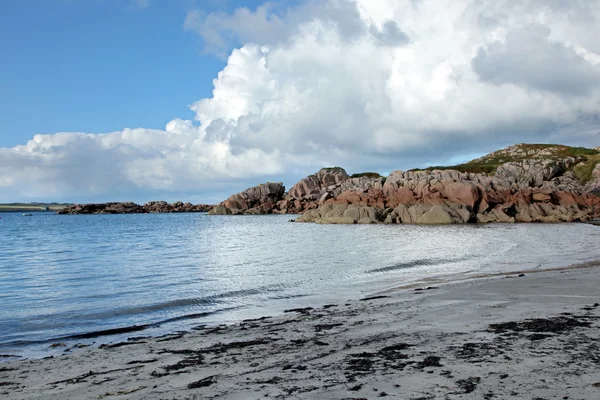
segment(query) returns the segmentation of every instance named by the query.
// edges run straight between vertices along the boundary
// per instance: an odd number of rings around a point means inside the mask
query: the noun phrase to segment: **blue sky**
[[[0,2],[0,75],[0,147],[10,147],[26,143],[34,134],[71,131],[103,133],[138,127],[161,129],[174,117],[194,118],[186,106],[200,98],[209,97],[213,88],[212,80],[225,65],[226,60],[204,52],[201,38],[183,28],[186,13],[192,9],[199,9],[208,13],[218,11],[228,12],[242,5],[251,7],[260,2],[224,0],[206,1],[148,0],[145,7],[132,0],[20,0]]]
[[[70,201],[75,202],[177,200],[211,203],[259,183],[281,180],[288,186],[323,167],[339,165],[351,173],[370,171],[386,174],[394,170],[456,164],[516,143],[555,143],[591,147],[600,146],[600,9],[590,2],[467,0],[387,0],[17,0],[0,2],[0,201]]]

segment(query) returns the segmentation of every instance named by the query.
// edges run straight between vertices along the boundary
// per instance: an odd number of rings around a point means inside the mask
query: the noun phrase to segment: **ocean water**
[[[76,343],[101,343],[123,340],[130,336],[155,335],[278,313],[289,308],[338,303],[434,277],[446,280],[490,273],[565,266],[600,259],[600,227],[583,224],[514,224],[442,226],[377,225],[325,225],[288,223],[289,216],[209,216],[205,214],[171,214],[63,216],[37,212],[31,217],[0,213],[0,354],[35,356],[48,354],[50,344],[60,341]],[[109,330],[123,328],[126,332],[111,335]]]

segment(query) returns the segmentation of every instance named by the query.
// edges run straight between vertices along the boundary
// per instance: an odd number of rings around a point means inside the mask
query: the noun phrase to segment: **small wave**
[[[278,296],[274,296],[270,297],[270,299],[275,300],[285,300],[290,299],[301,298],[309,296],[308,294],[289,294],[291,295]]]
[[[92,339],[102,337],[136,332],[159,327],[165,324],[186,320],[204,318],[221,312],[230,311],[240,307],[231,307],[220,309],[215,311],[189,314],[179,316],[170,318],[149,324],[135,325],[81,333],[77,333],[68,335],[39,340],[18,340],[0,343],[0,348],[4,347],[21,346],[36,345],[64,341],[69,341],[87,339]]]
[[[153,327],[157,327],[164,324],[185,320],[202,318],[222,312],[234,310],[241,307],[227,307],[229,308],[224,308],[217,311],[188,314],[179,316],[166,319],[157,323],[150,325]]]
[[[102,320],[132,316],[138,316],[147,320],[151,319],[151,314],[162,311],[193,306],[203,306],[213,308],[224,299],[244,297],[272,292],[281,292],[285,285],[276,284],[256,288],[233,291],[202,297],[178,299],[153,304],[119,308],[79,315],[78,312],[71,312],[48,315],[38,315],[30,317],[25,323],[29,325],[30,329],[67,328],[71,325],[74,315],[89,320]],[[145,329],[149,327],[155,327],[165,323],[187,319],[204,317],[219,312],[232,309],[237,307],[225,307],[215,310],[177,316],[175,312],[171,313],[174,317],[144,325],[139,325],[135,329]],[[67,340],[73,338],[70,334],[69,336],[43,340],[39,343],[56,340]],[[9,342],[16,345],[38,343],[37,341],[20,343]],[[103,331],[99,331],[101,336],[105,335]],[[115,334],[110,331],[106,335]],[[8,343],[0,343],[1,347]],[[73,337],[81,340],[82,337]]]
[[[443,264],[447,264],[464,261],[471,259],[471,257],[463,257],[461,258],[448,259],[442,258],[436,258],[420,259],[408,262],[395,264],[393,265],[364,271],[368,274],[376,273],[389,272],[398,270],[409,269],[417,267],[438,265]]]
[[[31,345],[49,343],[63,341],[85,339],[90,339],[105,336],[127,333],[142,331],[154,325],[147,324],[145,325],[135,325],[124,327],[88,332],[62,336],[39,340],[18,340],[0,343],[0,348],[4,347],[19,346]]]

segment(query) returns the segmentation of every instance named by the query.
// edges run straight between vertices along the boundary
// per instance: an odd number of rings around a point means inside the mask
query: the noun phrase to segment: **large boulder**
[[[332,168],[324,168],[318,171],[317,173],[304,178],[295,184],[289,191],[288,196],[293,199],[305,199],[316,200],[320,199],[324,192],[327,188],[341,183],[350,177],[343,168],[337,167]]]
[[[232,211],[229,209],[221,205],[216,205],[218,206],[213,207],[211,211],[210,210],[209,215],[232,215]]]
[[[466,221],[463,215],[459,214],[451,208],[447,206],[443,206],[437,205],[438,206],[433,206],[430,210],[423,214],[418,221],[418,223],[425,224],[447,224],[464,223],[468,221],[468,217]]]
[[[478,188],[474,182],[468,181],[457,181],[447,184],[443,189],[443,197],[452,202],[465,205],[474,208],[481,198]]]
[[[585,192],[593,195],[600,196],[600,163],[598,163],[595,167],[592,172],[592,179],[584,188]]]
[[[575,164],[577,160],[571,157],[559,160],[545,159],[530,159],[517,162],[510,162],[502,164],[497,168],[495,176],[498,178],[527,187],[541,187],[543,183],[563,173]]]
[[[283,198],[285,190],[283,183],[274,183],[271,182],[258,185],[231,196],[229,198],[213,208],[209,213],[210,215],[237,214],[267,214],[272,213],[276,206]]]
[[[352,204],[328,204],[313,210],[309,210],[297,219],[296,222],[314,222],[324,224],[371,224],[381,222],[383,218],[382,212],[377,208]]]

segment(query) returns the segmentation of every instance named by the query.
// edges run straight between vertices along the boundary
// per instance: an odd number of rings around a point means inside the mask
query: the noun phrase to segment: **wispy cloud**
[[[134,6],[140,9],[146,9],[149,5],[149,0],[131,0]]]

